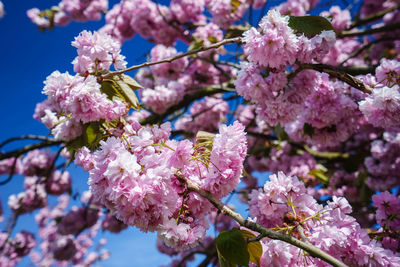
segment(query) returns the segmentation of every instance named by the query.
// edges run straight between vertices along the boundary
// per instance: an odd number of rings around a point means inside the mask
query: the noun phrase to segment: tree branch
[[[113,77],[113,76],[122,74],[127,72],[145,67],[147,67],[158,64],[165,63],[171,63],[171,62],[181,58],[201,52],[209,50],[218,48],[224,45],[234,43],[241,43],[242,39],[241,37],[238,37],[234,38],[226,39],[224,40],[208,46],[203,46],[197,49],[188,51],[184,53],[176,55],[176,56],[169,58],[157,61],[151,62],[146,62],[142,64],[134,66],[128,68],[123,70],[110,72],[104,75],[102,79],[107,79]]]
[[[1,160],[13,157],[17,157],[30,151],[35,149],[47,147],[55,145],[59,145],[59,144],[63,143],[63,141],[53,140],[55,139],[50,139],[44,142],[30,145],[28,145],[24,147],[10,152],[4,153],[0,153],[0,160]]]
[[[340,33],[336,36],[339,38],[342,38],[360,36],[367,35],[376,33],[387,32],[400,29],[400,23],[393,23],[395,24],[390,24],[377,28],[373,28],[364,30],[354,31],[348,31]]]
[[[11,142],[21,140],[36,140],[47,141],[52,140],[51,138],[43,136],[29,135],[25,135],[27,136],[13,137],[6,140],[1,143],[0,144],[0,148]]]
[[[346,267],[347,265],[338,260],[320,249],[312,245],[297,239],[289,235],[279,233],[264,227],[256,223],[249,220],[244,219],[240,214],[235,212],[225,205],[219,200],[214,197],[211,193],[200,188],[199,186],[188,179],[179,172],[178,171],[175,175],[180,181],[186,184],[188,189],[195,192],[201,196],[205,198],[217,208],[223,214],[232,218],[242,226],[257,232],[266,236],[272,239],[279,240],[286,242],[295,246],[307,252],[312,256],[320,259],[336,267]]]
[[[359,66],[345,67],[335,67],[330,65],[320,64],[297,63],[301,68],[306,69],[312,69],[320,72],[324,72],[340,80],[357,89],[366,93],[369,93],[373,90],[366,85],[358,79],[351,75],[358,75],[362,74],[373,73],[375,68],[374,66],[369,66],[363,67]]]
[[[385,15],[388,13],[389,13],[398,9],[400,9],[400,5],[398,5],[393,7],[376,13],[366,17],[363,19],[356,21],[354,21],[348,29],[349,30],[369,23],[380,19]]]

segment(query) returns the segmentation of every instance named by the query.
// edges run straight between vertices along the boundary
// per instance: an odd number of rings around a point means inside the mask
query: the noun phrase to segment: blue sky
[[[41,93],[43,86],[43,82],[49,74],[56,70],[63,72],[68,71],[72,74],[72,61],[76,55],[76,49],[69,44],[84,29],[95,30],[103,25],[105,21],[81,23],[72,23],[65,27],[57,27],[52,31],[43,33],[35,27],[26,16],[26,10],[35,7],[43,9],[56,5],[58,1],[43,0],[39,1],[27,1],[3,0],[6,14],[0,21],[1,40],[0,45],[1,56],[0,73],[0,86],[2,94],[0,98],[1,129],[0,134],[0,142],[10,137],[30,134],[45,135],[49,132],[43,125],[32,118],[35,104],[46,99]],[[104,262],[104,266],[155,266],[168,263],[170,258],[157,252],[155,245],[156,235],[144,234],[132,227],[118,235],[107,233],[99,235],[108,239],[107,248],[112,252],[112,256],[109,260]],[[126,57],[129,64],[140,63],[144,58],[137,60],[151,49],[151,45],[137,36],[123,45],[122,52]],[[13,181],[4,186],[0,187],[0,195],[4,211],[8,214],[6,205],[8,194],[22,192],[23,177],[14,177]],[[74,188],[82,191],[86,189],[87,174],[77,167],[70,167],[74,182]],[[24,215],[18,221],[14,234],[23,229],[35,231],[32,215]],[[19,266],[29,266],[29,261],[25,260]],[[4,148],[8,150],[16,147],[11,145]],[[0,224],[0,230],[4,227],[4,222]],[[110,1],[110,5],[118,1]],[[0,177],[1,181],[6,177]]]

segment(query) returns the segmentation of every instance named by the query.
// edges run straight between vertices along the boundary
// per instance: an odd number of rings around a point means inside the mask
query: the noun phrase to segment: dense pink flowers
[[[61,0],[58,6],[54,6],[50,9],[45,10],[41,11],[37,8],[33,8],[27,11],[27,15],[32,22],[42,29],[51,28],[55,25],[60,26],[64,26],[68,24],[71,20],[78,21],[82,22],[90,20],[100,20],[103,13],[107,11],[108,7],[108,0]]]
[[[400,127],[400,118],[398,115],[400,111],[400,89],[399,85],[395,85],[392,87],[375,88],[372,93],[363,101],[359,102],[361,112],[364,114],[370,123],[377,127]]]
[[[111,100],[107,98],[107,95],[102,93],[100,89],[100,85],[95,76],[90,75],[85,78],[81,76],[71,76],[68,72],[63,74],[55,70],[46,80],[43,93],[47,95],[48,99],[38,105],[35,112],[34,118],[41,120],[50,129],[57,139],[66,140],[70,140],[80,135],[82,130],[81,123],[85,123],[93,121],[97,121],[101,119],[112,120],[125,115],[127,111],[126,104],[119,100]]]
[[[219,124],[224,120],[226,115],[229,111],[229,106],[225,101],[218,97],[206,97],[200,101],[193,104],[189,111],[191,115],[184,116],[179,119],[175,124],[175,128],[181,130],[187,130],[196,133],[200,130],[213,132],[218,129]]]
[[[399,216],[400,212],[400,197],[393,195],[386,191],[379,194],[375,194],[372,198],[373,204],[377,208],[376,215],[376,221],[380,224],[382,228],[393,231],[400,231],[400,220]]]
[[[230,0],[206,0],[207,7],[212,16],[212,22],[216,24],[222,28],[226,28],[241,17],[242,17],[247,8],[246,0],[239,0],[235,8]]]
[[[372,154],[368,157],[366,157],[364,163],[370,175],[366,182],[372,188],[376,190],[388,190],[392,187],[397,185],[400,181],[400,134],[395,132],[383,132],[383,140],[374,140],[371,144],[370,153]]]
[[[171,11],[178,20],[183,23],[190,20],[195,20],[197,16],[199,16],[204,10],[205,1],[203,0],[172,0],[170,4],[170,9]]]
[[[202,187],[212,193],[217,197],[221,197],[225,196],[236,188],[239,183],[242,172],[244,158],[245,158],[247,150],[247,143],[244,131],[244,126],[236,121],[233,125],[229,126],[223,125],[220,126],[219,133],[215,136],[211,152],[210,159],[209,173],[203,181]]]
[[[250,195],[250,214],[256,217],[258,223],[268,227],[295,227],[297,222],[302,222],[304,233],[311,243],[351,266],[361,266],[367,264],[374,266],[395,266],[400,263],[398,256],[391,251],[383,249],[378,243],[370,240],[366,231],[361,228],[354,218],[348,215],[353,210],[346,199],[334,197],[325,207],[318,204],[314,198],[307,194],[304,184],[295,177],[287,176],[281,172],[270,176],[270,181],[266,182],[263,190],[253,191]],[[301,261],[301,254],[298,248],[291,247],[280,241],[270,241],[266,239],[263,243],[265,253],[261,259],[260,266],[279,266],[283,264],[296,264]],[[327,266],[327,263],[314,259],[315,266]]]
[[[141,91],[141,99],[144,104],[152,109],[156,113],[160,114],[166,111],[170,107],[178,103],[182,100],[184,96],[185,86],[181,83],[174,81],[169,81],[168,83],[157,85],[153,89],[147,88]]]
[[[170,63],[164,63],[156,65],[151,66],[150,68],[154,75],[161,77],[167,78],[173,80],[179,77],[183,71],[184,71],[188,64],[188,60],[184,57],[174,61]],[[151,61],[158,61],[164,59],[170,58],[178,55],[176,49],[172,47],[166,47],[160,44],[153,47],[150,54],[151,56]]]
[[[72,20],[79,21],[96,20],[100,20],[102,13],[107,11],[108,7],[108,0],[90,0],[86,1],[78,0],[62,0],[59,5],[59,6],[67,15],[71,17]]]
[[[281,16],[279,12],[272,10],[262,19],[260,25],[262,33],[253,28],[244,33],[243,43],[244,41],[243,49],[249,60],[258,64],[263,67],[280,68],[295,62],[298,49],[298,40],[292,29],[288,26],[289,16]]]
[[[78,55],[73,61],[74,71],[78,73],[95,73],[106,70],[109,70],[111,65],[114,65],[115,69],[122,69],[126,67],[126,63],[124,60],[124,56],[120,55],[120,43],[107,34],[96,32],[92,33],[85,30],[79,34],[72,43],[72,46],[76,47]]]

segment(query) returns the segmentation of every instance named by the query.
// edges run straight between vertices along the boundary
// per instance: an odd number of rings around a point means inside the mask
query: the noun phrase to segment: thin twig
[[[400,23],[393,23],[395,24],[390,24],[377,28],[373,28],[364,30],[354,31],[348,31],[337,34],[338,38],[342,38],[360,36],[367,35],[376,33],[387,32],[395,30],[400,30]]]
[[[28,145],[24,147],[10,152],[4,153],[0,153],[0,160],[1,160],[13,157],[17,157],[26,153],[30,151],[35,149],[47,147],[61,144],[64,141],[53,140],[55,139],[50,139],[44,142],[30,145]]]
[[[180,54],[177,55],[173,57],[152,62],[146,62],[142,64],[130,67],[126,69],[118,71],[113,71],[108,73],[103,76],[103,79],[105,79],[113,77],[113,76],[122,74],[127,72],[145,67],[147,67],[158,64],[165,63],[170,63],[178,59],[201,52],[209,50],[218,48],[224,45],[234,43],[241,43],[242,38],[241,37],[238,37],[234,38],[226,39],[224,40],[208,46],[203,46],[197,49],[188,51],[184,53]]]
[[[42,136],[31,135],[27,135],[25,136],[13,137],[6,140],[1,143],[0,144],[0,148],[1,148],[7,144],[14,141],[23,140],[36,140],[45,141],[54,140],[48,137]]]

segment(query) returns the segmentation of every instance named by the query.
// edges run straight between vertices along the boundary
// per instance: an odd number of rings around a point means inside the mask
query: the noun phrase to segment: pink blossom
[[[22,162],[22,174],[26,176],[31,176],[35,175],[39,176],[43,176],[52,171],[51,169],[50,169],[55,157],[55,155],[45,150],[41,150],[37,149],[29,152],[27,154],[23,159]]]
[[[177,60],[175,60],[170,63],[164,63],[151,66],[150,68],[154,75],[171,79],[172,80],[177,79],[188,65],[188,61],[186,57],[184,57]],[[179,55],[175,48],[171,47],[167,47],[160,44],[153,47],[150,53],[151,57],[151,61],[158,61],[164,59],[170,58]]]
[[[400,111],[400,88],[397,84],[392,87],[375,88],[369,96],[363,101],[359,102],[359,107],[361,111],[366,117],[369,122],[373,125],[377,127],[396,127],[400,126],[400,119],[398,115]]]
[[[205,233],[208,227],[201,224],[194,226],[189,225],[184,223],[177,224],[176,219],[171,219],[163,224],[158,232],[158,236],[167,246],[181,250],[187,249],[196,246],[205,235]]]
[[[349,10],[345,9],[346,10],[340,10],[342,9],[338,6],[332,6],[329,10],[329,12],[325,11],[321,13],[321,16],[329,17],[330,15],[332,18],[332,25],[336,31],[340,32],[350,27],[351,21],[351,15]]]
[[[40,16],[40,12],[42,12],[37,8],[32,8],[27,11],[27,15],[30,20],[35,24],[42,28],[46,28],[50,26],[50,22],[47,18]]]
[[[250,61],[258,64],[263,67],[280,68],[295,62],[298,49],[298,40],[292,29],[288,26],[289,20],[289,16],[281,16],[279,12],[272,10],[261,20],[260,26],[262,31],[262,34],[254,28],[252,28],[244,33],[243,42],[243,46],[244,52]]]
[[[204,0],[172,0],[170,4],[170,9],[180,22],[182,23],[186,22],[190,20],[195,20],[197,16],[201,14],[204,10],[204,6],[205,4]]]
[[[244,0],[240,0],[240,3],[234,11],[230,0],[205,0],[208,10],[212,16],[212,22],[216,24],[222,28],[226,28],[230,26],[233,22],[241,18],[246,10],[248,6]]]
[[[0,160],[0,175],[7,174],[11,174],[11,173],[15,174],[19,174],[22,170],[22,164],[20,158],[16,158],[12,157],[11,158]]]
[[[47,196],[45,190],[42,185],[36,185],[16,195],[10,195],[8,201],[8,206],[15,212],[19,214],[29,213],[36,209],[46,206],[47,202]]]
[[[184,95],[185,87],[180,83],[175,81],[171,81],[166,84],[162,85],[156,85],[154,89],[147,88],[141,91],[141,99],[144,104],[152,109],[156,113],[160,114],[166,111],[170,107],[182,100]]]
[[[69,260],[75,255],[77,249],[73,238],[70,234],[69,236],[62,236],[56,241],[52,243],[51,249],[53,253],[55,259],[62,261]]]
[[[62,0],[59,5],[59,7],[76,21],[99,20],[101,17],[102,13],[106,12],[108,8],[108,0],[91,0],[87,1],[75,0]]]
[[[377,208],[376,215],[376,221],[380,224],[382,228],[391,230],[392,231],[398,231],[400,228],[400,218],[397,216],[400,212],[400,198],[393,195],[386,191],[372,196],[373,205]]]
[[[196,133],[200,130],[213,132],[217,130],[220,123],[224,121],[226,115],[229,111],[229,107],[226,101],[217,96],[218,97],[206,97],[202,100],[194,103],[190,109],[190,115],[184,116],[179,119],[175,124],[176,129],[184,130]]]
[[[69,192],[71,188],[71,183],[72,183],[70,175],[68,171],[61,172],[57,170],[57,171],[53,172],[47,180],[46,178],[46,192],[53,195],[60,195],[66,192]]]
[[[108,213],[102,222],[102,229],[105,230],[109,231],[113,233],[118,233],[127,228],[128,226],[119,220],[113,215],[110,213]]]
[[[395,84],[399,84],[400,82],[399,78],[400,74],[400,62],[396,60],[392,60],[382,59],[379,66],[377,67],[376,72],[376,78],[378,82],[390,87]]]
[[[124,56],[120,55],[120,43],[107,34],[96,32],[92,33],[85,30],[80,33],[78,37],[77,36],[71,45],[77,48],[78,56],[73,60],[72,64],[74,64],[74,71],[80,73],[84,73],[88,72],[91,73],[105,70],[109,70],[112,63],[116,69],[120,69],[125,68],[126,64],[124,60]]]
[[[202,182],[202,188],[209,191],[219,198],[224,197],[234,189],[236,188],[240,181],[240,177],[242,173],[243,163],[247,150],[247,143],[243,125],[236,121],[231,126],[221,125],[219,130],[219,134],[216,135],[214,139],[210,157],[210,161],[209,172]]]

